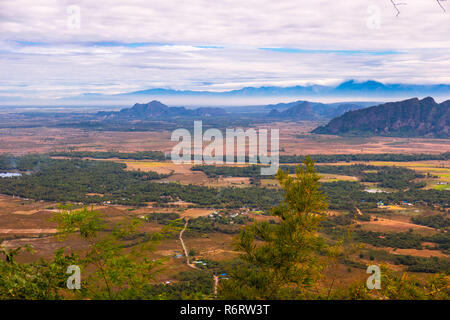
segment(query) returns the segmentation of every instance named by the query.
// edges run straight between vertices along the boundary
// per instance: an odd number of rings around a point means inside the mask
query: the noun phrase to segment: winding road
[[[184,227],[180,232],[179,237],[186,259],[186,262],[187,266],[193,269],[200,270],[202,270],[190,262],[189,257],[189,256],[186,245],[185,244],[182,237],[183,234],[187,228],[189,220],[189,218],[186,218],[186,221]],[[213,275],[214,285],[214,293],[215,297],[217,295],[217,291],[218,283],[219,279],[217,275]]]

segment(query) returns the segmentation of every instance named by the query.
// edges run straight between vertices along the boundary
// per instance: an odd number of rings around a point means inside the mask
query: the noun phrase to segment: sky
[[[19,99],[40,100],[65,98],[85,93],[113,94],[155,88],[223,91],[245,87],[270,85],[285,86],[313,84],[333,85],[349,79],[364,80],[372,79],[387,83],[450,84],[450,1],[441,1],[442,9],[437,0],[391,0],[398,4],[399,15],[390,0],[345,0],[335,1],[313,0],[163,0],[96,0],[0,0],[0,102],[15,101]]]

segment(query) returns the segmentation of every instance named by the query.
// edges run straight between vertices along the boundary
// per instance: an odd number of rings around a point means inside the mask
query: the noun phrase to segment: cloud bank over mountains
[[[0,2],[0,100],[2,104],[29,101],[49,101],[90,93],[111,95],[155,88],[185,90],[226,91],[249,87],[272,86],[283,87],[317,85],[336,86],[349,79],[361,81],[375,79],[384,83],[431,84],[450,84],[450,43],[447,38],[450,31],[449,16],[433,1],[407,0],[398,17],[390,1],[383,0],[351,1],[268,1],[242,1],[232,0],[211,2],[205,0],[181,1],[169,0],[161,2],[138,0],[130,0],[125,3],[109,0],[100,1],[5,0]],[[79,8],[79,19],[73,20],[74,12],[70,6]]]

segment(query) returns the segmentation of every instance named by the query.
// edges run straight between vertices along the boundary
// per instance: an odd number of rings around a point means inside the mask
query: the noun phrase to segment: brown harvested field
[[[93,131],[71,128],[41,128],[0,129],[0,153],[10,153],[19,154],[35,152],[39,153],[72,148],[76,150],[103,151],[113,150],[125,152],[152,150],[158,150],[169,153],[176,142],[170,141],[171,131],[149,132],[141,132]],[[277,122],[261,125],[255,125],[255,128],[271,128],[280,130],[280,154],[297,154],[301,155],[310,154],[363,153],[442,153],[450,150],[450,140],[443,139],[402,138],[380,137],[343,137],[324,135],[315,135],[307,133],[321,123],[309,121],[301,122]]]
[[[366,230],[378,232],[405,232],[412,229],[423,234],[431,234],[436,233],[436,229],[429,227],[415,224],[408,222],[378,217],[376,221],[372,218],[370,222],[358,222],[363,230]]]
[[[387,247],[378,247],[364,243],[363,247],[368,249],[385,251],[391,254],[398,255],[409,255],[419,257],[424,257],[428,258],[431,257],[448,258],[448,255],[438,250],[430,250],[425,246],[433,247],[434,244],[429,245],[429,244],[424,242],[422,245],[422,249],[406,249]],[[370,264],[370,260],[366,261]],[[403,268],[405,267],[400,267]]]
[[[320,181],[320,182],[324,182],[343,181],[356,181],[360,180],[356,177],[352,176],[341,175],[335,174],[326,174],[320,173],[321,178]]]
[[[0,216],[3,214],[18,211],[42,210],[47,209],[50,207],[53,209],[53,204],[48,202],[29,200],[0,194]]]
[[[41,258],[48,259],[54,256],[55,251],[63,247],[67,248],[66,253],[84,250],[87,248],[87,243],[82,240],[77,236],[70,236],[64,241],[60,241],[54,236],[47,236],[43,237],[27,237],[2,241],[2,246],[7,249],[22,247],[29,244],[34,250],[34,252],[28,252],[24,250],[18,255],[17,260],[20,262],[30,262],[38,260]]]
[[[286,138],[280,141],[280,145],[284,147],[284,154],[345,154],[366,153],[370,154],[383,153],[436,153],[448,152],[450,149],[450,141],[443,139],[437,140],[398,138],[382,137],[361,138],[355,137],[321,136],[314,136],[299,138]]]
[[[177,182],[183,184],[190,184],[207,185],[210,183],[210,179],[201,171],[191,171],[193,164],[177,164],[170,161],[159,161],[137,160],[128,161],[120,160],[112,160],[114,161],[124,163],[127,165],[127,170],[138,170],[146,172],[151,171],[155,172],[159,174],[169,174],[171,175],[162,181]]]
[[[57,150],[67,150],[72,147],[78,150],[101,151],[115,150],[126,152],[153,150],[170,151],[174,143],[170,141],[170,132],[166,131],[160,132],[119,132],[115,131],[109,132],[91,131],[72,128],[49,128],[42,127],[38,128],[0,129],[0,153],[11,153],[19,155],[26,153],[40,153],[49,152]]]
[[[181,217],[195,218],[203,216],[207,216],[211,214],[217,210],[211,209],[193,208],[191,208],[179,213]]]
[[[108,159],[110,160],[127,164],[127,170],[138,170],[146,172],[151,171],[161,174],[172,174],[168,177],[163,179],[162,181],[175,182],[182,184],[193,184],[214,187],[243,186],[248,186],[250,182],[250,179],[246,177],[221,177],[216,179],[207,177],[206,174],[200,171],[192,171],[191,169],[195,164],[176,164],[170,161],[159,161],[137,160],[127,161],[112,159]],[[236,166],[244,166],[249,164],[236,164]]]
[[[357,283],[364,283],[367,279],[368,276],[365,269],[354,268],[341,264],[337,264],[325,269],[322,273],[322,277],[319,281],[319,287],[327,293],[329,289],[332,294],[337,288],[351,285]],[[370,263],[366,264],[370,266]]]
[[[233,250],[232,241],[233,235],[231,235],[220,233],[210,233],[206,236],[200,237],[194,237],[187,235],[183,238],[188,249],[188,250],[193,249],[196,253],[196,257],[200,257],[215,260],[226,260],[236,258],[237,252]]]
[[[328,166],[332,165],[341,166],[347,166],[357,164],[363,164],[377,166],[392,166],[405,167],[419,171],[421,170],[425,173],[427,169],[428,170],[445,170],[450,167],[450,160],[426,160],[424,161],[415,161],[407,162],[409,161],[402,162],[380,161],[363,161],[341,162],[331,162],[327,163],[327,162],[316,163],[316,165],[324,165]],[[285,165],[296,165],[294,164],[282,164]]]
[[[181,218],[187,217],[188,218],[195,218],[203,216],[207,216],[218,210],[213,209],[199,208],[186,208],[187,207],[183,206],[178,207],[163,208],[155,207],[145,207],[136,209],[127,213],[136,217],[142,217],[154,213],[172,213],[174,212],[179,214]],[[174,203],[170,203],[175,205],[183,202],[176,202]],[[188,204],[190,203],[185,203]]]
[[[30,208],[31,204],[25,205],[28,207],[25,211],[21,202],[16,199],[9,201],[11,202],[4,201],[0,201],[0,238],[10,237],[12,235],[30,235],[54,233],[56,232],[56,224],[50,220],[53,215],[53,212],[43,209],[38,209],[37,207],[42,206],[42,203],[38,202],[34,208]]]
[[[8,229],[0,228],[0,234],[48,234],[57,233],[57,229],[56,228],[48,229],[22,229],[18,228]]]
[[[273,178],[265,178],[267,179],[262,179],[260,180],[261,184],[261,186],[271,188],[279,188],[279,184],[277,180]]]
[[[146,172],[151,171],[156,172],[159,174],[183,174],[190,173],[192,165],[190,164],[176,164],[170,161],[160,161],[138,160],[125,160],[107,159],[114,161],[126,164],[128,170],[137,170]]]
[[[12,214],[25,215],[30,215],[40,212],[40,210],[20,210],[12,212]]]
[[[448,255],[445,254],[438,250],[420,249],[422,250],[414,249],[402,249],[396,248],[398,249],[390,248],[382,248],[392,254],[403,255],[409,255],[419,257],[427,257],[425,258],[433,257],[448,258]]]
[[[245,187],[250,185],[250,178],[246,177],[219,177],[221,178],[214,179],[210,178],[208,182],[203,184],[203,185],[211,187]]]

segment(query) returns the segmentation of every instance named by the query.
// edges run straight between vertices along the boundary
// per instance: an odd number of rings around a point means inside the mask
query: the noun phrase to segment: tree
[[[43,300],[54,299],[63,299],[63,290],[66,289],[66,270],[67,266],[72,265],[75,259],[74,255],[64,256],[62,250],[57,251],[53,260],[47,261],[42,259],[32,263],[19,263],[14,258],[24,249],[30,252],[34,250],[29,246],[25,246],[9,250],[0,247],[0,296],[0,300],[11,299]],[[2,255],[5,259],[1,259]]]
[[[80,210],[71,210],[67,207],[62,207],[60,212],[53,218],[58,224],[58,230],[63,239],[69,235],[79,233],[81,238],[88,244],[88,250],[75,262],[86,275],[82,280],[81,289],[77,293],[81,298],[102,299],[129,299],[142,298],[147,287],[161,264],[162,260],[149,259],[148,255],[159,241],[163,238],[166,233],[171,233],[170,226],[164,227],[162,233],[142,234],[137,233],[137,228],[141,222],[136,219],[130,219],[108,226],[97,211],[85,207]]]
[[[160,271],[163,260],[150,259],[149,255],[157,243],[163,238],[171,235],[180,228],[174,224],[165,225],[160,233],[139,233],[137,229],[141,222],[136,219],[126,219],[115,224],[107,223],[99,212],[85,207],[80,210],[74,210],[69,206],[61,206],[59,211],[52,219],[58,223],[58,237],[62,240],[79,235],[86,244],[87,249],[79,253],[65,254],[65,247],[57,250],[53,259],[41,260],[31,263],[18,263],[15,258],[24,249],[32,251],[30,246],[21,247],[8,250],[0,246],[0,299],[23,299],[30,300],[83,298],[84,299],[143,299],[160,298],[151,296],[152,280],[155,274]],[[67,266],[76,265],[82,270],[81,282],[81,290],[68,290],[67,285]]]
[[[272,209],[272,215],[278,218],[279,223],[275,224],[267,222],[255,222],[243,229],[237,242],[236,249],[242,252],[241,259],[243,263],[231,272],[229,280],[220,281],[219,296],[225,299],[287,299],[308,298],[312,293],[310,289],[318,279],[326,264],[321,254],[327,250],[324,241],[317,233],[318,229],[328,205],[325,197],[321,191],[319,182],[320,176],[316,173],[313,161],[308,157],[302,165],[297,166],[294,178],[280,169],[276,176],[284,192],[284,200],[279,206]]]

